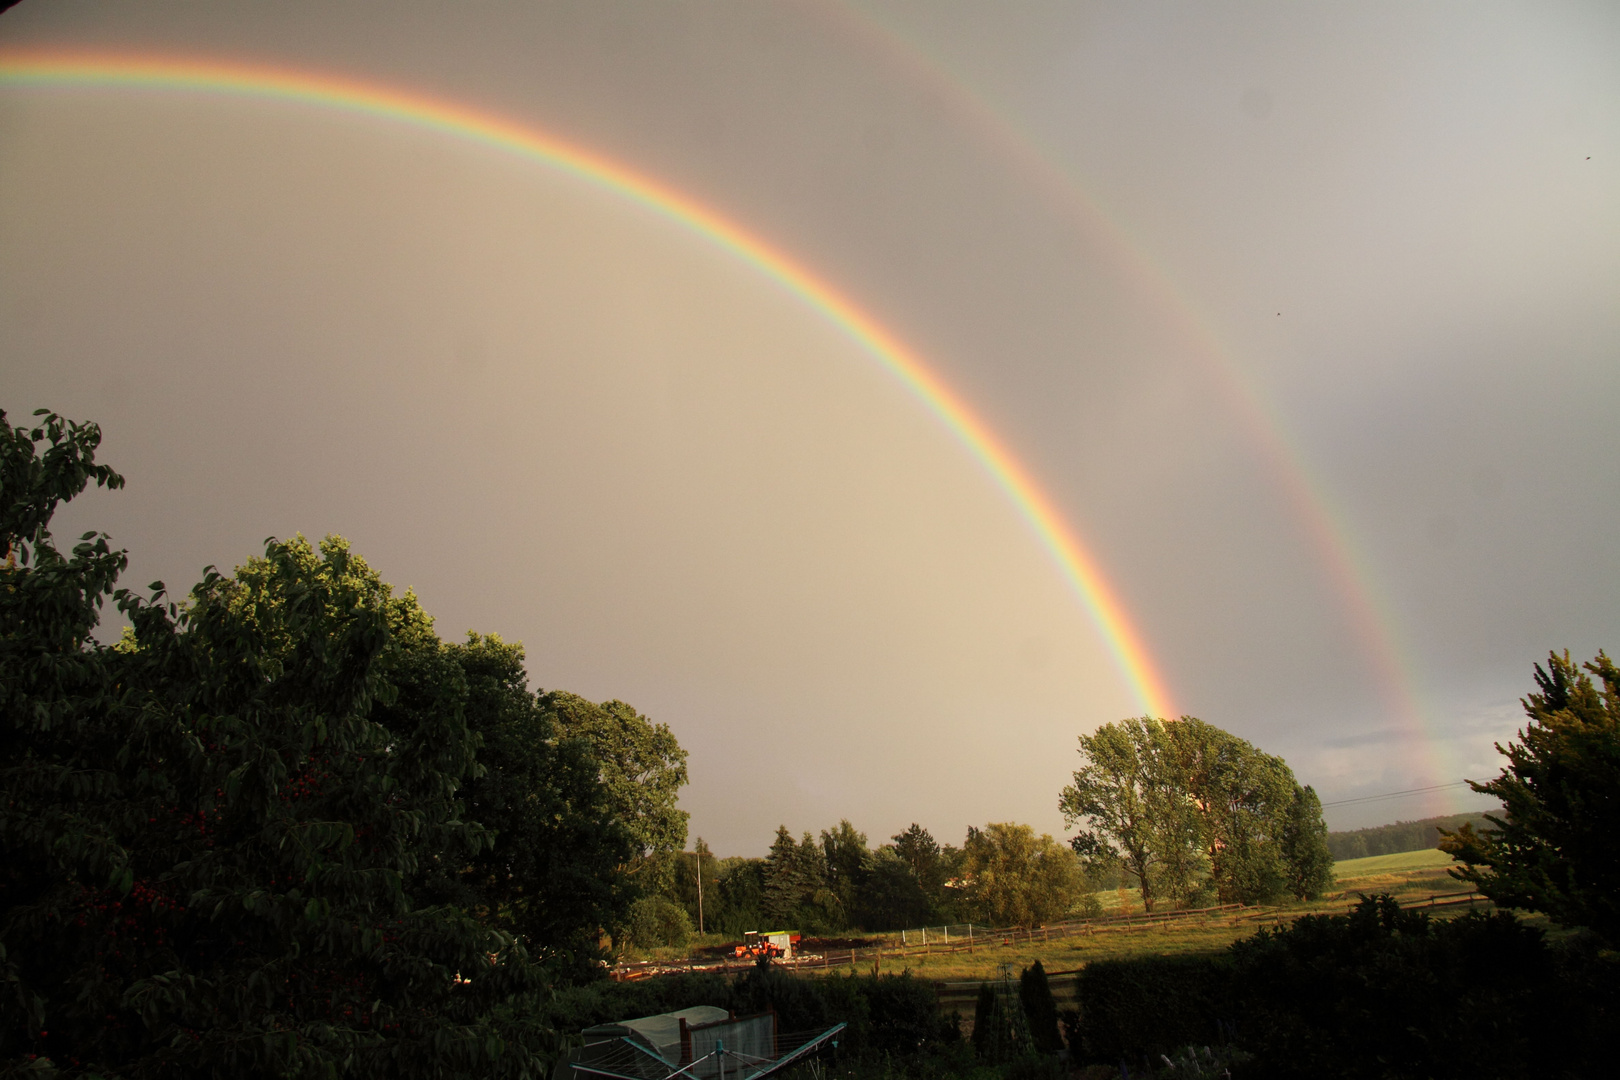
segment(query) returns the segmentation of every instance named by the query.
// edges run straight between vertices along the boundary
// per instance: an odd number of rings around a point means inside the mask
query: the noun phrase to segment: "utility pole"
[[[695,852],[697,868],[697,893],[699,920],[699,928],[700,934],[704,933],[703,894],[702,869],[702,858],[705,851],[705,846],[702,838],[698,836],[695,846]]]

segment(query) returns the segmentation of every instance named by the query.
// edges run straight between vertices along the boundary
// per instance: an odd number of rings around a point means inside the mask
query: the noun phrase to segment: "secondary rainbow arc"
[[[620,194],[739,257],[793,293],[842,330],[888,370],[939,418],[1001,489],[1035,533],[1089,613],[1140,708],[1152,715],[1175,716],[1170,694],[1141,637],[1092,555],[1031,474],[975,412],[907,345],[847,297],[785,253],[696,200],[618,162],[523,123],[482,110],[378,83],[322,73],[248,63],[138,54],[37,50],[0,51],[0,87],[140,88],[243,96],[326,107],[380,118],[491,146],[567,172]]]
[[[1178,329],[1188,347],[1188,358],[1205,370],[1225,406],[1241,425],[1315,551],[1328,581],[1341,600],[1341,613],[1361,647],[1391,718],[1399,724],[1415,752],[1426,758],[1428,772],[1435,778],[1459,775],[1460,766],[1445,753],[1443,741],[1434,738],[1421,690],[1422,680],[1409,658],[1414,652],[1405,642],[1395,604],[1381,586],[1370,556],[1357,542],[1347,513],[1330,494],[1328,483],[1312,468],[1300,440],[1278,406],[1238,360],[1210,317],[1143,241],[1085,183],[1043,149],[1038,139],[925,48],[872,12],[846,1],[819,8],[830,24],[873,51],[882,62],[951,107],[958,125],[977,136],[1085,235],[1106,245],[1121,273],[1147,295],[1158,297],[1169,323]]]

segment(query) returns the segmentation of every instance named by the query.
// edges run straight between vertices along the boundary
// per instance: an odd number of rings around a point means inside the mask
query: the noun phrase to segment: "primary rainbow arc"
[[[243,96],[334,108],[404,124],[491,146],[572,174],[625,197],[734,254],[792,292],[842,330],[916,395],[947,427],[996,482],[1043,543],[1097,625],[1120,672],[1146,714],[1174,717],[1171,697],[1140,636],[1096,562],[1030,473],[972,410],[912,349],[832,286],[780,250],[688,196],[608,158],[496,114],[377,83],[328,74],[245,63],[105,52],[26,50],[0,52],[0,87],[143,88]]]

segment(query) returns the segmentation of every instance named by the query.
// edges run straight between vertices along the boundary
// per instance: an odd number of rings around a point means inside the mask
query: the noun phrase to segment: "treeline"
[[[669,889],[661,896],[640,901],[630,930],[638,945],[682,944],[701,918],[705,930],[735,936],[751,930],[787,928],[814,935],[891,930],[969,921],[989,925],[1036,925],[1075,915],[1096,914],[1097,903],[1078,857],[1063,844],[1022,824],[995,823],[969,830],[961,846],[941,845],[918,823],[875,847],[846,820],[816,836],[804,832],[797,840],[785,826],[779,828],[766,858],[715,858],[706,852],[681,852]],[[703,875],[701,913],[698,884],[699,866]]]
[[[94,532],[62,551],[48,528],[57,508],[93,484],[117,489],[123,478],[95,459],[99,430],[46,414],[32,427],[13,427],[0,411],[0,981],[0,1073],[36,1076],[534,1076],[547,1068],[559,1045],[541,1010],[557,987],[601,975],[605,930],[618,933],[638,896],[662,887],[687,828],[674,796],[686,779],[685,755],[670,732],[623,704],[528,688],[521,649],[490,635],[443,642],[413,594],[397,595],[342,540],[273,542],[232,576],[211,570],[180,602],[117,587],[128,557]],[[93,634],[108,603],[130,620],[122,641],[104,647]]]
[[[1335,861],[1438,848],[1442,832],[1454,832],[1467,823],[1477,829],[1486,827],[1488,823],[1484,812],[1434,817],[1355,830],[1327,833],[1328,847]]]

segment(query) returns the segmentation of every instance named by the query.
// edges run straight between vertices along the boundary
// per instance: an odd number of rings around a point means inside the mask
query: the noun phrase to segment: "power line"
[[[1339,800],[1323,803],[1323,808],[1376,801],[1416,794],[1452,789],[1467,785],[1470,781],[1460,780],[1454,782],[1380,794]]]

